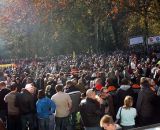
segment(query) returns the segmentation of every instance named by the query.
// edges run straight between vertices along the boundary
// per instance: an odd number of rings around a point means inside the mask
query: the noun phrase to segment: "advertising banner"
[[[138,44],[143,43],[144,39],[143,41],[143,37],[133,37],[135,38],[131,38],[130,41],[130,45],[134,45]]]
[[[154,37],[149,37],[148,40],[148,44],[151,45],[156,43],[160,43],[160,36],[152,36]]]

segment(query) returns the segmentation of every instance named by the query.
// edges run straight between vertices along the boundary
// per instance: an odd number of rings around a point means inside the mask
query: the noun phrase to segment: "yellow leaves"
[[[92,15],[92,11],[89,9],[88,8],[87,13],[90,15]]]
[[[117,18],[115,17],[114,15],[112,18],[113,20]]]
[[[43,18],[42,23],[47,23],[48,21],[48,15],[47,15]]]
[[[34,2],[36,9],[36,10],[40,11],[43,10],[47,10],[48,11],[54,8],[55,4],[55,3],[49,0],[35,0],[35,4]]]
[[[113,8],[113,12],[114,14],[118,14],[118,10],[117,6],[114,6]]]
[[[112,5],[115,5],[116,4],[116,0],[112,0]]]
[[[124,6],[124,0],[120,0],[120,10],[122,10]]]
[[[135,6],[136,4],[136,0],[129,0],[129,6]]]
[[[66,7],[68,3],[68,1],[66,0],[59,0],[58,3],[58,7],[59,9],[63,9],[66,8]]]

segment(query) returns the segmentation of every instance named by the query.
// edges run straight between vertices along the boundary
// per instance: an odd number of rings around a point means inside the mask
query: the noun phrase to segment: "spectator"
[[[136,109],[132,107],[133,103],[133,98],[130,96],[126,96],[124,100],[124,105],[121,107],[120,107],[116,116],[117,120],[121,119],[120,120],[120,125],[122,126],[123,130],[127,130],[135,127],[135,118],[137,114]]]
[[[34,130],[34,114],[36,110],[35,106],[35,102],[34,97],[32,94],[33,91],[34,93],[34,88],[31,84],[27,84],[25,88],[26,89],[23,89],[21,93],[16,96],[16,100],[15,103],[18,108],[19,108],[21,116],[22,130],[26,130],[26,125],[28,121],[29,124],[29,128],[30,130]]]
[[[111,94],[109,94],[108,90],[104,88],[102,88],[100,93],[100,97],[103,99],[105,107],[105,114],[107,114],[113,117],[114,119],[115,115],[115,111],[113,101],[113,96],[112,98]]]
[[[36,83],[35,83],[37,87],[38,90],[43,89],[45,89],[44,84],[44,80],[43,75],[41,75],[36,79]]]
[[[122,79],[121,85],[119,89],[118,89],[116,93],[115,99],[114,102],[115,100],[116,112],[119,108],[120,107],[123,105],[124,100],[127,95],[134,97],[134,92],[130,85],[128,80],[126,79]]]
[[[69,121],[69,117],[70,111],[72,107],[72,101],[69,95],[69,94],[63,92],[63,85],[59,84],[57,86],[56,84],[56,89],[57,93],[53,95],[51,99],[53,100],[51,101],[54,101],[57,107],[56,108],[55,119],[56,125],[55,130],[63,130],[68,129],[66,130],[71,130],[71,125]]]
[[[46,97],[45,98],[45,94],[43,90],[39,90],[38,93],[38,100],[36,104],[37,110],[38,122],[39,126],[39,130],[50,130],[54,129],[54,127],[50,128],[49,129],[49,124],[53,124],[55,122],[50,122],[49,117],[51,115],[52,115],[56,108],[56,106],[54,102],[50,99]]]
[[[64,92],[68,93],[71,92],[75,91],[79,91],[78,87],[77,89],[76,87],[73,83],[73,82],[69,80],[69,81],[66,82],[66,85],[64,89]]]
[[[153,123],[154,114],[155,108],[154,104],[156,101],[156,97],[155,93],[151,90],[150,85],[147,79],[148,78],[142,77],[140,82],[141,88],[141,89],[138,95],[137,104],[136,108],[137,108],[138,115],[140,126],[147,125],[149,125]]]
[[[77,86],[76,84],[76,88],[80,90],[81,93],[85,93],[86,91],[85,85],[86,83],[84,77],[82,76],[78,81]]]
[[[70,113],[71,115],[71,119],[73,130],[75,130],[76,121],[76,117],[77,113],[79,110],[79,105],[81,96],[81,92],[79,91],[75,91],[68,93],[70,95],[72,102],[72,108]]]
[[[57,83],[52,77],[49,77],[48,80],[47,85],[45,89],[47,91],[45,91],[48,97],[51,98],[51,96],[55,94],[56,92],[55,87]]]
[[[17,87],[18,90],[16,91],[20,92],[22,88],[22,84],[19,77],[16,77],[15,82],[17,86]]]
[[[101,130],[100,125],[99,127],[99,122],[101,118],[104,113],[104,106],[99,103],[96,99],[96,94],[94,90],[92,89],[88,89],[86,93],[86,99],[82,100],[80,104],[80,112],[84,126],[85,130]]]
[[[96,90],[100,91],[103,86],[102,87],[102,82],[101,78],[97,78],[96,80],[95,78],[95,86]]]
[[[4,100],[4,98],[10,91],[7,87],[6,89],[6,85],[5,82],[1,81],[0,84],[0,117],[4,123],[6,123],[7,109],[7,105]]]
[[[100,122],[100,126],[104,128],[104,130],[121,130],[121,127],[119,125],[115,124],[111,116],[107,115],[105,115],[101,118]]]
[[[16,83],[12,83],[10,87],[11,91],[11,92],[6,95],[4,99],[5,102],[7,103],[8,109],[7,128],[9,130],[21,130],[20,119],[19,109],[15,106],[15,101],[17,93],[18,95],[17,89],[18,91],[17,86],[17,84]]]

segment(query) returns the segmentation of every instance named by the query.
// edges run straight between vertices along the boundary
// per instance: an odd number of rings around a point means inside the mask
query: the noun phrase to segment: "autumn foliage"
[[[70,53],[74,51],[79,52],[84,51],[88,51],[88,49],[93,48],[89,51],[104,51],[113,49],[116,47],[123,47],[128,44],[128,40],[130,36],[137,35],[145,35],[147,25],[147,34],[158,35],[160,24],[159,18],[160,9],[158,0],[0,0],[0,38],[6,42],[6,46],[16,57],[22,56],[22,57],[38,55],[47,55],[58,54],[61,52],[66,53]],[[20,50],[15,51],[18,46]],[[33,49],[24,49],[30,47]]]

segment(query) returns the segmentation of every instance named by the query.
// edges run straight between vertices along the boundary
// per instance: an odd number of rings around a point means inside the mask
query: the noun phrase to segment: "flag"
[[[76,57],[75,51],[73,51],[73,55],[72,56],[74,60]]]

